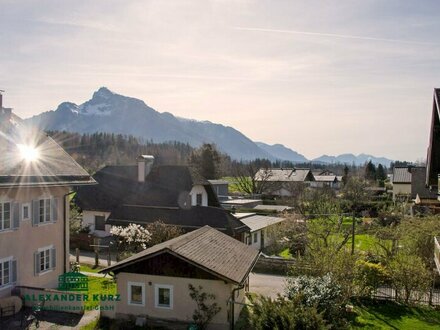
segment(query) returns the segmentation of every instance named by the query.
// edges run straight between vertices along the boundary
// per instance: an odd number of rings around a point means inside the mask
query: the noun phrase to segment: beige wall
[[[64,234],[68,235],[68,228],[64,228],[64,216],[63,211],[68,209],[64,203],[64,195],[70,190],[66,187],[38,188],[32,188],[20,187],[22,188],[4,189],[0,189],[0,200],[5,201],[24,203],[32,203],[32,200],[50,196],[58,199],[58,205],[57,222],[33,227],[32,223],[32,219],[23,221],[20,217],[20,226],[17,230],[0,231],[0,259],[8,257],[13,257],[17,262],[17,280],[16,285],[51,288],[57,287],[58,283],[58,276],[64,273],[64,258],[63,254],[65,250],[64,244],[68,244],[68,240],[64,243]],[[56,269],[37,275],[34,274],[34,254],[40,248],[52,245],[56,250]],[[0,288],[0,297],[9,296],[12,287]],[[69,259],[66,258],[66,269],[68,266]]]
[[[393,200],[396,196],[397,195],[411,195],[411,184],[407,184],[393,183]]]
[[[104,216],[106,221],[107,220],[111,212],[91,211],[83,211],[82,214],[82,225],[85,226],[89,226],[91,232],[95,234],[96,236],[101,237],[109,236],[110,234],[111,225],[105,225],[105,231],[97,230],[95,230],[95,216]]]
[[[195,302],[190,298],[189,293],[188,285],[191,284],[197,287],[202,286],[204,291],[208,293],[213,293],[216,297],[215,302],[221,307],[221,311],[213,318],[212,323],[221,328],[228,328],[228,303],[234,286],[219,280],[206,280],[186,278],[124,273],[117,274],[117,290],[121,297],[121,302],[118,302],[115,311],[116,317],[123,315],[135,315],[139,316],[146,315],[150,317],[171,320],[192,321],[192,315],[196,307]],[[173,285],[173,308],[169,309],[159,308],[155,307],[155,284]],[[145,306],[136,306],[128,304],[128,282],[137,282],[145,284]],[[240,302],[244,302],[244,288],[236,297],[236,301]],[[242,308],[241,305],[235,305],[235,319],[236,321]]]

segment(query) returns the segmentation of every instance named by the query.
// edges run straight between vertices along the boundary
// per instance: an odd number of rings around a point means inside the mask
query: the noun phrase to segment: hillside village
[[[386,308],[410,310],[420,316],[411,321],[422,326],[428,322],[440,327],[440,315],[436,309],[440,304],[440,231],[438,181],[440,168],[438,127],[440,89],[434,89],[432,121],[426,164],[394,163],[391,168],[367,162],[361,167],[345,164],[326,168],[323,164],[309,166],[274,167],[270,161],[230,162],[223,173],[219,170],[222,157],[213,145],[207,144],[192,150],[185,162],[157,162],[158,155],[140,154],[125,163],[107,164],[90,174],[77,163],[86,162],[83,154],[75,152],[72,156],[55,141],[57,132],[47,134],[26,124],[0,101],[0,325],[7,330],[34,327],[49,328],[54,325],[85,329],[129,328],[210,329],[239,329],[298,328],[321,329],[329,327],[344,329],[363,324],[374,327],[378,325],[373,313],[386,313]]]

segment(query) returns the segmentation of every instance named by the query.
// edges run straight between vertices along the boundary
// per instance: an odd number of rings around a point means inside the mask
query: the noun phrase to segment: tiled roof
[[[393,183],[406,183],[410,184],[411,182],[411,175],[410,168],[406,167],[395,167],[393,170]]]
[[[248,230],[250,229],[227,211],[221,208],[200,206],[194,206],[189,208],[169,207],[152,207],[137,205],[123,205],[113,210],[106,223],[112,225],[127,225],[130,223],[135,223],[145,225],[160,220],[166,224],[180,227],[186,231],[190,231],[208,225],[231,236]]]
[[[2,120],[0,127],[0,186],[29,185],[27,186],[40,185],[77,185],[94,183],[94,181],[88,173],[61,147],[51,138],[45,134],[31,127],[25,126],[21,122],[15,115],[11,121]],[[38,158],[32,161],[26,161],[19,150],[24,147],[34,150],[38,153]]]
[[[429,190],[426,186],[426,167],[412,167],[411,170],[411,198],[415,199],[419,194],[419,198],[426,199],[437,199],[437,193]]]
[[[307,176],[311,173],[310,169],[297,168],[291,169],[293,168],[281,168],[279,169],[261,169],[256,173],[255,178],[258,181],[265,180],[269,182],[304,182],[307,178]]]
[[[288,206],[282,205],[258,205],[253,208],[253,209],[258,210],[272,210],[276,211],[281,212],[292,209],[293,208]]]
[[[208,226],[199,229],[170,240],[154,246],[100,271],[101,273],[116,272],[123,272],[125,267],[157,255],[161,253],[170,253],[221,278],[237,284],[242,283],[247,277],[257,260],[259,255],[258,251]]]
[[[253,215],[248,217],[242,218],[239,220],[249,227],[251,232],[253,232],[264,228],[284,221],[286,219],[279,217],[274,217],[257,215]]]
[[[316,182],[333,182],[337,181],[337,177],[334,175],[321,175],[319,176],[315,175],[314,177]]]

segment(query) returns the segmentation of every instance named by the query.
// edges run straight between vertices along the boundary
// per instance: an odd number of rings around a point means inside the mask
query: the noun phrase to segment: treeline
[[[144,153],[155,156],[155,165],[191,165],[195,167],[209,179],[236,175],[237,169],[251,164],[253,169],[266,168],[305,168],[329,170],[338,175],[344,175],[347,169],[351,175],[363,175],[365,171],[365,166],[361,166],[338,164],[293,163],[288,161],[272,161],[265,159],[258,159],[248,162],[233,160],[227,155],[218,151],[214,145],[206,144],[196,149],[188,144],[175,141],[157,143],[128,135],[101,132],[97,133],[84,134],[61,131],[47,131],[46,133],[53,138],[82,166],[91,173],[107,165],[123,165],[135,163],[136,157]]]

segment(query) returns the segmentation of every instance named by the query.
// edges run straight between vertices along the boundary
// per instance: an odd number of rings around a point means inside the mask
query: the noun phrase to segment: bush
[[[379,286],[389,281],[389,273],[387,269],[382,265],[378,263],[375,263],[364,260],[357,260],[355,266],[355,275],[354,280],[357,290],[357,294],[360,296],[370,296],[373,290]]]

